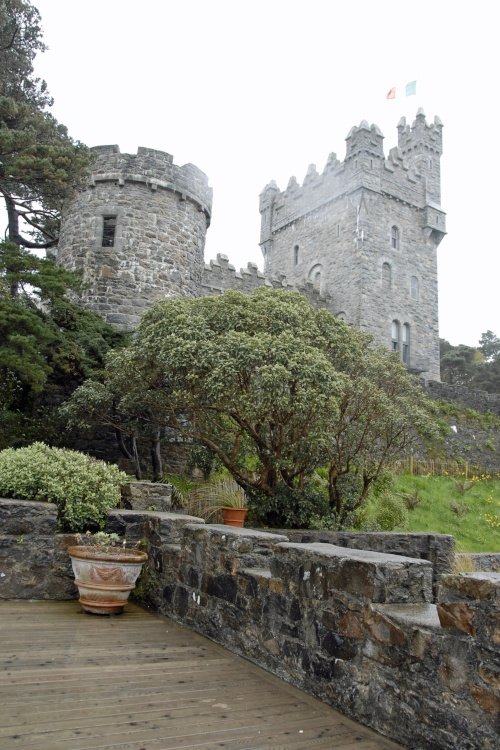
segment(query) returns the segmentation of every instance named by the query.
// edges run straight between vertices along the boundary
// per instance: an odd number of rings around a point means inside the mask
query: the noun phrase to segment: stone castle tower
[[[411,128],[402,118],[398,126],[398,145],[384,157],[383,136],[378,127],[364,121],[348,133],[345,161],[341,162],[332,153],[321,176],[311,164],[302,186],[292,177],[282,193],[272,181],[260,195],[261,242],[266,274],[285,273],[288,281],[295,284],[307,279],[324,295],[332,296],[331,312],[373,335],[375,340],[397,350],[410,370],[423,374],[426,379],[439,380],[438,288],[437,283],[437,247],[445,233],[445,216],[440,205],[440,157],[442,153],[442,125],[438,118],[428,125],[424,114],[420,109]]]
[[[385,158],[381,131],[365,122],[349,131],[345,161],[341,162],[332,153],[321,176],[312,164],[301,187],[293,177],[283,193],[271,182],[260,195],[261,243],[266,269],[262,274],[253,263],[238,272],[222,254],[205,266],[203,260],[206,231],[210,222],[212,193],[206,175],[193,165],[176,166],[170,154],[139,147],[137,155],[121,154],[117,146],[94,147],[95,160],[89,185],[66,206],[56,258],[66,268],[82,270],[86,286],[81,304],[98,312],[109,322],[126,329],[135,328],[143,311],[159,298],[179,295],[198,296],[219,294],[229,288],[249,292],[262,285],[299,289],[316,305],[321,306],[373,335],[374,339],[397,351],[409,369],[431,380],[439,380],[438,299],[436,249],[445,233],[445,216],[440,207],[440,158],[442,151],[442,125],[437,118],[429,125],[420,110],[411,128],[403,118],[398,126],[398,144]]]
[[[139,148],[137,154],[122,154],[117,146],[100,146],[91,150],[95,158],[91,178],[86,189],[78,194],[65,209],[57,251],[57,261],[69,269],[82,271],[85,288],[81,300],[83,305],[99,313],[109,322],[125,329],[133,329],[138,323],[141,315],[157,298],[178,295],[197,296],[201,287],[206,231],[210,223],[212,192],[205,174],[191,163],[178,167],[170,154],[146,148]]]

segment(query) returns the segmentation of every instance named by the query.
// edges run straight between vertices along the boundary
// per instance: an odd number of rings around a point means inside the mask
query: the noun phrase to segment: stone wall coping
[[[500,573],[494,572],[473,572],[467,573],[451,574],[443,576],[441,580],[438,595],[439,602],[446,602],[451,599],[456,600],[500,600]]]
[[[235,527],[222,524],[206,524],[202,527],[205,531],[215,533],[221,536],[226,536],[245,537],[249,539],[280,542],[287,541],[287,537],[282,535],[273,534],[243,527]],[[186,528],[190,529],[199,527],[189,523]]]
[[[42,500],[36,501],[21,500],[19,499],[4,498],[0,497],[0,502],[2,505],[13,506],[21,506],[27,509],[41,509],[51,513],[57,512],[57,507],[54,503],[50,503]]]
[[[427,603],[391,604],[374,604],[373,608],[400,624],[415,627],[415,626],[442,632],[442,629],[435,604]]]
[[[414,566],[421,566],[427,568],[433,568],[429,561],[387,553],[382,553],[373,551],[342,547],[326,543],[310,543],[306,544],[300,543],[286,542],[277,544],[277,550],[294,549],[300,551],[310,552],[325,558],[337,558],[382,564],[387,564],[400,566],[406,563],[410,563]]]
[[[116,509],[109,512],[107,516],[120,516],[129,518],[146,516],[152,518],[157,518],[161,520],[169,520],[174,521],[182,520],[191,525],[205,524],[204,519],[193,516],[180,513],[165,511],[129,510],[131,509]]]
[[[240,573],[254,577],[267,579],[271,579],[273,577],[271,571],[266,568],[241,568]]]
[[[173,485],[167,483],[159,482],[153,482],[145,480],[133,480],[135,481],[130,481],[123,484],[122,488],[129,487],[133,487],[140,486],[138,487],[159,488],[169,488]]]
[[[371,538],[369,537],[380,538],[394,539],[410,537],[410,538],[430,540],[435,539],[454,539],[453,535],[439,533],[399,531],[394,532],[378,531],[348,531],[344,530],[340,531],[332,531],[316,529],[294,529],[289,531],[278,529],[273,529],[274,534],[275,533],[306,534],[312,537],[330,534],[337,536],[341,536],[345,538]]]

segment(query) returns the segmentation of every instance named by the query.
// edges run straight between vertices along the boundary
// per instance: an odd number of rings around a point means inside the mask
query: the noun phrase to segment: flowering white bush
[[[16,449],[9,448],[0,452],[0,496],[27,500],[51,502],[57,505],[59,530],[67,532],[79,532],[89,527],[102,528],[108,511],[117,506],[120,498],[120,487],[127,479],[127,475],[114,466],[76,451],[51,447],[41,443],[35,443],[28,447]]]

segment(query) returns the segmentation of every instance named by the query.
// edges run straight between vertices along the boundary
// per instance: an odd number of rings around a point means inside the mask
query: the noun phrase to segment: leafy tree
[[[441,354],[441,376],[443,381],[451,384],[466,385],[474,389],[486,390],[491,393],[500,393],[500,340],[490,329],[481,335],[478,348],[464,345],[453,346],[445,340],[440,340]]]
[[[166,430],[210,448],[246,491],[269,498],[294,497],[307,491],[316,467],[328,465],[327,488],[331,511],[339,523],[344,523],[349,512],[366,499],[369,488],[387,461],[409,447],[418,434],[433,433],[433,421],[426,397],[395,356],[383,348],[373,347],[368,337],[322,310],[314,310],[299,293],[262,288],[250,295],[230,291],[219,297],[195,299],[179,298],[160,301],[144,315],[132,345],[109,356],[104,384],[88,381],[74,393],[64,411],[74,424],[108,423],[127,434],[155,434],[158,444]]]
[[[0,243],[0,420],[1,434],[0,447],[5,447],[12,442],[21,444],[36,436],[37,422],[42,420],[40,409],[45,404],[59,401],[87,377],[95,375],[102,369],[107,351],[121,342],[124,337],[96,315],[80,309],[66,298],[66,290],[77,287],[79,281],[76,275],[63,269],[50,260],[40,258],[10,242]],[[42,424],[47,427],[45,412]]]
[[[500,356],[500,339],[490,330],[488,330],[482,334],[479,343],[479,348],[483,355],[486,362],[491,362],[498,359]]]
[[[469,385],[478,367],[484,360],[483,356],[480,351],[476,348],[465,345],[452,346],[447,340],[440,340],[441,362],[440,360],[441,372],[441,377],[443,381],[453,385]]]
[[[7,238],[19,246],[30,248],[49,248],[57,243],[61,206],[69,192],[79,184],[86,172],[89,157],[87,148],[71,139],[62,125],[46,110],[52,103],[44,82],[34,76],[33,63],[36,53],[45,50],[41,37],[40,17],[38,11],[26,0],[0,0],[0,194],[3,198],[7,215]]]

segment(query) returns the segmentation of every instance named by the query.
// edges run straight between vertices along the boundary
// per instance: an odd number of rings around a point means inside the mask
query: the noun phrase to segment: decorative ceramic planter
[[[71,559],[75,580],[80,596],[79,601],[85,611],[95,614],[118,614],[122,612],[130,594],[140,573],[141,567],[148,557],[145,552],[115,547],[105,548],[97,546],[72,546],[67,549]]]
[[[238,527],[243,527],[244,523],[248,510],[247,508],[233,508],[227,507],[223,509],[223,524]]]

